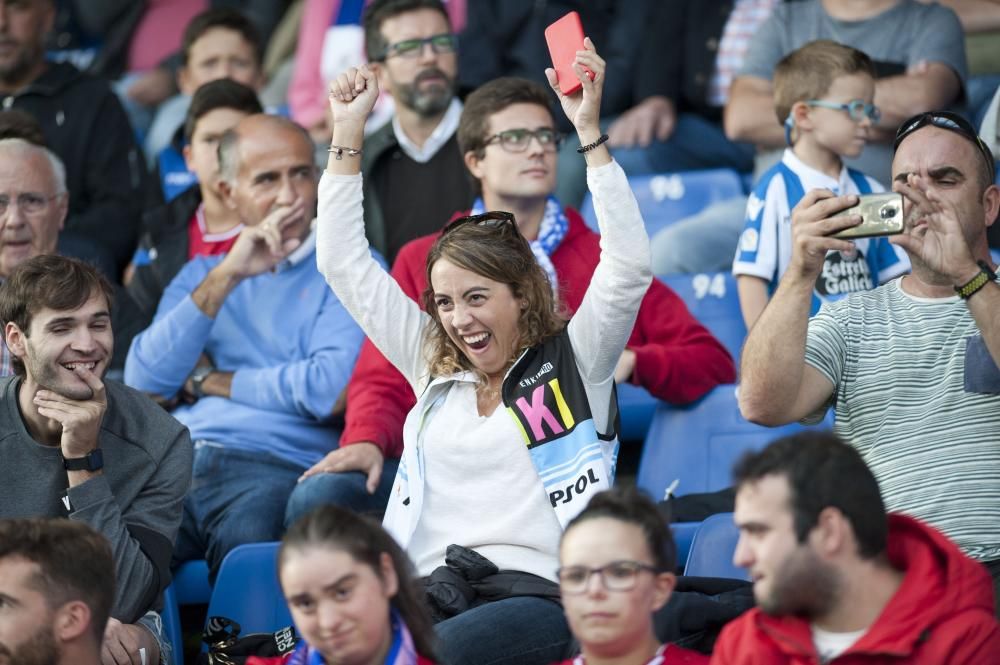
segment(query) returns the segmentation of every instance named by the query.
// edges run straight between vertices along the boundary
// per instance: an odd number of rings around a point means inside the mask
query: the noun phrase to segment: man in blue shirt
[[[175,405],[173,414],[190,429],[196,447],[193,480],[175,550],[175,562],[206,557],[213,580],[226,553],[241,543],[276,540],[281,536],[285,502],[300,475],[335,446],[340,432],[332,422],[334,406],[351,373],[363,336],[316,269],[313,222],[318,194],[312,144],[304,130],[284,118],[252,114],[227,133],[220,139],[220,188],[226,205],[237,211],[246,227],[228,255],[196,258],[187,264],[166,289],[152,325],[134,340],[126,364],[126,383]]]

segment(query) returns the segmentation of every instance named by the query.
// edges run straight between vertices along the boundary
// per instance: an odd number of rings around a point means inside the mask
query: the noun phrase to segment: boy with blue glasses
[[[749,329],[763,310],[790,261],[792,249],[791,211],[809,189],[828,189],[836,195],[877,193],[885,190],[877,181],[844,165],[842,159],[860,155],[880,114],[873,102],[875,86],[873,64],[868,56],[857,50],[825,39],[809,43],[780,60],[774,72],[775,113],[784,125],[788,145],[780,161],[760,178],[749,198],[745,224],[733,265],[744,319]],[[867,290],[910,270],[907,257],[884,238],[857,239],[851,252],[829,252],[813,292],[812,313],[818,311],[821,302],[836,300],[851,292]]]

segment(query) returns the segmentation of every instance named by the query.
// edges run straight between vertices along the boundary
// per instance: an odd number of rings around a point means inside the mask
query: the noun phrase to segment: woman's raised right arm
[[[335,124],[328,166],[320,181],[317,238],[317,263],[328,284],[365,333],[393,365],[399,369],[414,387],[427,373],[422,351],[423,331],[428,318],[372,256],[364,231],[362,182],[360,153],[364,134],[364,123],[379,93],[375,75],[363,65],[360,69],[349,69],[331,83],[330,102]]]

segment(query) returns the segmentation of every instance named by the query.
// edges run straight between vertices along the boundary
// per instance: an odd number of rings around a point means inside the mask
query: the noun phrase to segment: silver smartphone
[[[902,195],[894,192],[860,195],[858,204],[841,211],[837,216],[856,214],[862,216],[862,223],[832,235],[837,238],[848,239],[892,235],[902,233],[904,228]]]

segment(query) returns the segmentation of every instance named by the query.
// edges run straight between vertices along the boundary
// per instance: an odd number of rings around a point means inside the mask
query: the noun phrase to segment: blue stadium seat
[[[802,425],[795,423],[776,428],[768,428],[752,424],[741,417],[737,404],[735,384],[720,385],[693,405],[682,407],[663,404],[657,408],[644,443],[637,476],[637,485],[658,500],[664,498],[665,491],[677,480],[675,496],[720,490],[731,486],[731,466],[744,451],[759,449],[776,438],[804,429]],[[832,424],[832,413],[820,426],[828,429]]]
[[[662,281],[682,298],[693,315],[714,334],[733,356],[738,365],[742,345],[746,335],[746,330],[740,310],[734,277],[728,273],[703,273],[699,274],[678,274],[658,276]],[[644,388],[628,384],[618,385],[618,391],[623,441],[634,441],[644,439],[655,411],[662,402],[649,394]]]
[[[211,598],[212,588],[208,580],[208,569],[207,562],[203,560],[191,560],[183,563],[174,571],[171,585],[178,605],[199,604],[208,604]]]
[[[617,388],[621,421],[621,441],[636,441],[640,442],[644,439],[656,408],[662,402],[653,396],[643,387],[630,384],[619,384]]]
[[[701,523],[699,522],[677,522],[669,524],[676,547],[677,565],[683,566],[689,555],[694,536]]]
[[[684,576],[715,577],[749,580],[748,570],[733,565],[733,557],[740,533],[733,522],[733,513],[720,513],[709,517],[703,521],[694,536],[684,571]]]
[[[661,280],[681,297],[694,317],[709,329],[731,354],[738,366],[742,347],[747,332],[740,308],[735,278],[729,273],[675,274],[658,276]]]
[[[276,560],[279,542],[244,544],[229,552],[223,561],[212,594],[207,616],[223,616],[238,622],[241,627],[241,634],[265,632],[274,632],[282,628],[292,625],[292,619],[278,582]]]
[[[176,594],[172,584],[164,592],[164,606],[161,613],[163,624],[163,630],[164,636],[173,653],[172,660],[173,665],[183,665],[184,661],[183,644],[183,637]]]
[[[656,232],[669,225],[701,211],[711,203],[744,195],[744,189],[740,174],[730,169],[704,170],[628,177],[629,183],[641,210],[648,234],[652,237]],[[581,213],[589,226],[594,230],[598,228],[591,196],[588,192],[581,207]]]

